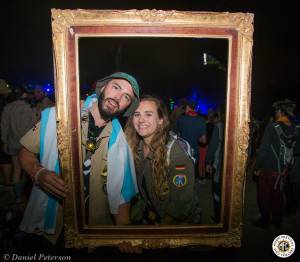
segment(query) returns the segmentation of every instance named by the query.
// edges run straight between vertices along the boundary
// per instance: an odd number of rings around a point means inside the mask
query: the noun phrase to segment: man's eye
[[[116,85],[112,86],[115,88],[113,89],[120,89],[120,87]]]
[[[146,113],[147,118],[148,117],[152,116],[152,113]]]
[[[130,102],[131,99],[129,95],[126,95],[124,96],[127,102]]]

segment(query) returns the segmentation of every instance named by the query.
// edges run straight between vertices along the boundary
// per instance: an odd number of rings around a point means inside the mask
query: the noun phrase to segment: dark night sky
[[[81,8],[92,9],[150,9],[202,11],[214,11],[247,12],[254,13],[254,37],[252,83],[252,110],[254,114],[261,117],[270,110],[270,106],[275,99],[290,98],[298,102],[300,97],[296,93],[300,86],[299,48],[300,42],[296,36],[299,29],[296,1],[272,1],[270,5],[259,0],[238,1],[228,0],[168,1],[116,1],[112,0],[92,1],[65,0],[61,1],[20,1],[13,0],[9,1],[1,1],[0,8],[1,12],[0,23],[1,27],[0,54],[1,59],[0,68],[0,77],[12,83],[40,82],[42,83],[53,82],[52,42],[51,37],[51,17],[50,8],[71,9]]]
[[[131,37],[123,38],[104,37],[100,38],[81,38],[79,41],[79,66],[81,87],[96,80],[100,76],[107,75],[115,71],[124,71],[134,75],[137,79],[142,89],[142,94],[153,94],[158,95],[163,98],[166,102],[171,98],[189,97],[193,95],[197,95],[203,112],[210,107],[216,107],[224,104],[226,95],[227,73],[226,69],[228,52],[228,41],[224,39],[174,38],[137,38]],[[203,53],[212,54],[224,66],[224,70],[219,69],[218,65],[203,66]]]

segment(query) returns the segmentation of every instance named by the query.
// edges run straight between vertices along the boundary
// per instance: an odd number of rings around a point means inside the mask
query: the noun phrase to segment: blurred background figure
[[[186,113],[179,117],[176,123],[176,132],[184,139],[189,143],[193,150],[194,154],[194,158],[196,159],[195,174],[197,180],[201,179],[200,178],[199,169],[199,144],[201,143],[206,144],[206,124],[204,118],[200,116],[196,111],[197,102],[193,100],[189,100],[186,106],[185,112]]]
[[[268,125],[265,129],[261,142],[256,161],[254,175],[258,176],[257,181],[257,192],[258,206],[262,217],[259,220],[253,221],[253,225],[259,227],[264,228],[268,227],[271,222],[278,230],[281,226],[284,212],[285,203],[288,208],[290,204],[290,169],[293,162],[293,152],[296,140],[297,132],[296,128],[292,120],[296,103],[287,99],[273,103],[274,117],[275,121],[268,124]]]
[[[213,132],[215,116],[216,113],[214,109],[213,110],[212,108],[207,111],[206,120],[206,143],[200,143],[199,150],[199,173],[202,178],[210,178],[210,176],[211,174],[206,171],[206,166],[205,168],[206,162],[206,157],[208,146],[209,143]]]
[[[251,118],[249,124],[249,135],[248,152],[248,156],[246,169],[252,174],[253,172],[253,167],[255,164],[257,151],[259,147],[259,143],[260,125],[261,125],[258,120],[251,116]]]
[[[22,195],[23,183],[21,180],[21,168],[20,163],[18,157],[18,153],[21,147],[19,140],[28,130],[34,126],[35,122],[35,114],[27,95],[27,91],[24,87],[20,86],[15,88],[14,92],[16,100],[7,104],[4,108],[1,117],[1,140],[3,147],[4,152],[11,156],[12,169],[13,181],[16,199],[16,202],[19,203],[22,201]]]
[[[223,149],[224,151],[224,114],[222,110],[218,110],[211,116],[213,125],[212,133],[210,139],[208,146],[206,157],[206,172],[212,176],[212,189],[213,203],[214,213],[212,218],[215,223],[219,223],[220,221],[221,199],[222,177]]]
[[[300,133],[298,128],[298,133],[296,142],[294,150],[294,162],[290,172],[291,196],[290,206],[288,208],[288,214],[295,215],[296,212],[300,202]]]
[[[170,116],[170,122],[171,128],[169,128],[173,131],[176,130],[176,125],[177,121],[181,116],[185,114],[187,103],[188,105],[188,100],[186,98],[183,98],[179,99],[178,105],[172,112]]]
[[[55,105],[53,101],[48,97],[47,98],[47,94],[44,89],[43,86],[39,85],[35,85],[33,91],[33,102],[36,113],[35,112],[36,120],[37,121],[39,121],[41,117],[41,111],[48,107],[51,107]]]
[[[4,146],[1,139],[0,154],[0,180],[1,184],[7,185],[10,183],[11,177],[11,161],[10,156],[6,153],[4,152],[3,148]],[[12,100],[12,91],[8,84],[7,84],[5,80],[1,79],[0,80],[0,120],[1,118],[2,112],[6,104]],[[1,134],[1,128],[0,130],[0,136]]]

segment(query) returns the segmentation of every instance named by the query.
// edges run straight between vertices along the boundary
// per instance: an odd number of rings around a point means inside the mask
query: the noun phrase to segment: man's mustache
[[[105,98],[103,102],[109,101],[109,100],[114,102],[119,110],[120,105],[119,105],[118,101],[114,100],[116,99],[110,98],[106,98],[106,100]]]

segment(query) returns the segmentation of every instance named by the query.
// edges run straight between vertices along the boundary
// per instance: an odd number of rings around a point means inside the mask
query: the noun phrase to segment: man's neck
[[[291,122],[289,118],[288,117],[284,115],[280,115],[277,119],[276,122],[281,122],[285,124],[286,125],[291,126]]]
[[[97,103],[93,103],[92,107],[90,111],[93,117],[95,122],[95,126],[100,127],[101,127],[107,124],[107,121],[104,120],[101,115],[99,111],[98,105]]]

